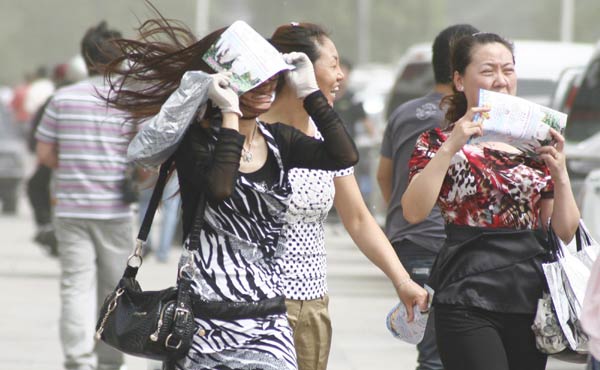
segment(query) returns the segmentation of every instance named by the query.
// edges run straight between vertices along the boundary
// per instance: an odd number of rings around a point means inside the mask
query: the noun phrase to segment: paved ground
[[[22,199],[19,213],[14,216],[0,216],[0,305],[0,370],[61,370],[62,354],[58,338],[59,290],[58,280],[59,272],[58,262],[45,254],[38,246],[30,241],[33,234],[32,219],[27,205]],[[329,370],[398,369],[414,369],[416,353],[414,346],[393,339],[385,327],[384,319],[387,312],[397,301],[392,287],[385,277],[360,254],[346,234],[338,226],[328,228],[329,262],[330,307],[334,328],[333,346],[330,359]],[[179,249],[174,246],[169,264],[159,264],[151,257],[147,259],[138,276],[145,289],[160,289],[174,282],[175,263]],[[127,357],[128,370],[144,370],[154,368],[143,359]],[[560,370],[584,369],[584,366],[551,361],[547,369]]]

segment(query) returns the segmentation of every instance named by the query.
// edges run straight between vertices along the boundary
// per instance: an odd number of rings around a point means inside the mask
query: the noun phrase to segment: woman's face
[[[479,89],[484,89],[512,95],[516,95],[517,87],[517,77],[515,71],[515,66],[513,60],[513,55],[507,47],[500,43],[480,44],[473,49],[470,63],[465,70],[464,75],[454,72],[454,83],[457,90],[464,91],[469,108],[473,107],[478,105]]]
[[[277,85],[278,78],[278,74],[276,74],[263,83],[241,95],[239,99],[240,110],[241,110],[244,118],[254,118],[268,111],[270,108],[274,99],[275,90]]]
[[[333,105],[336,95],[340,88],[340,83],[345,77],[341,69],[339,62],[339,56],[336,48],[334,44],[330,39],[325,37],[321,43],[318,43],[319,53],[319,58],[313,63],[318,86],[327,99],[330,105]]]

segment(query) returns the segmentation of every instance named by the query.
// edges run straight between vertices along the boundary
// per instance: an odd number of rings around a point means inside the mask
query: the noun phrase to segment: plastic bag
[[[542,265],[554,309],[559,323],[571,349],[580,353],[586,353],[588,338],[581,326],[580,320],[587,282],[590,278],[591,269],[590,261],[598,257],[598,244],[593,240],[582,221],[581,222],[575,237],[576,248],[573,250],[563,243],[554,233],[549,226],[549,242],[554,261]]]
[[[407,313],[404,304],[400,302],[390,310],[386,318],[386,327],[395,338],[413,344],[418,344],[423,339],[428,318],[429,317],[428,312],[421,312],[419,307],[416,304],[413,308],[414,318],[409,324],[407,321]],[[425,288],[429,294],[428,311],[431,306],[431,302],[433,297],[433,291],[429,286],[425,285]]]
[[[148,169],[153,169],[159,166],[175,152],[187,129],[198,113],[203,114],[208,98],[208,87],[213,78],[203,71],[188,71],[183,75],[179,87],[174,91],[163,105],[158,113],[143,124],[140,130],[130,143],[127,154],[128,160]]]

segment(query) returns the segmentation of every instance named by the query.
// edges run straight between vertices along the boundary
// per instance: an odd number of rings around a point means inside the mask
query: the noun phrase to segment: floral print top
[[[541,198],[553,198],[553,186],[548,169],[542,160],[520,154],[514,154],[474,145],[467,144],[454,155],[441,188],[437,203],[440,208],[446,224],[493,228],[533,229],[539,228],[540,202]],[[450,133],[437,128],[422,134],[418,139],[409,164],[409,180],[423,169],[434,156]]]

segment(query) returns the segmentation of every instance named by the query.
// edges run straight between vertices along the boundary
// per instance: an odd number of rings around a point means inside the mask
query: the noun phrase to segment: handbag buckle
[[[177,307],[175,310],[175,320],[179,319],[181,313],[182,317],[183,320],[187,319],[187,315],[191,314],[190,313],[190,311],[188,309],[180,307]]]
[[[176,350],[177,350],[181,347],[182,343],[182,339],[179,339],[176,344],[172,345],[171,343],[170,345],[170,340],[172,339],[173,335],[172,333],[168,335],[165,341],[165,347],[169,349]]]

